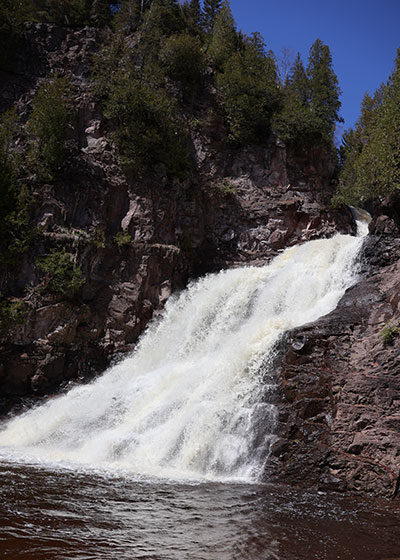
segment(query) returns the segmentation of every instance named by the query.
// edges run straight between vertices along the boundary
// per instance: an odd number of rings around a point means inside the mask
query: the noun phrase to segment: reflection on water
[[[166,560],[274,560],[380,560],[400,557],[400,505],[332,495],[306,493],[282,487],[238,484],[193,484],[162,481],[142,481],[124,477],[43,467],[2,463],[0,467],[0,550],[2,558],[38,560],[118,560],[127,559]]]

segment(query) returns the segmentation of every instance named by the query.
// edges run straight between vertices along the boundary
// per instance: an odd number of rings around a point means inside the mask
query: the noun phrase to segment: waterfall
[[[131,355],[89,384],[75,387],[69,392],[6,422],[0,433],[0,456],[29,461],[46,461],[85,465],[91,468],[118,469],[138,476],[180,479],[238,480],[251,481],[259,477],[273,441],[276,415],[273,399],[275,379],[271,367],[277,340],[283,332],[315,320],[333,310],[346,289],[356,282],[357,276],[356,258],[367,230],[365,224],[358,237],[338,235],[330,239],[317,240],[287,249],[266,266],[234,269],[207,276],[195,282],[179,295],[170,299],[160,320],[152,323]]]

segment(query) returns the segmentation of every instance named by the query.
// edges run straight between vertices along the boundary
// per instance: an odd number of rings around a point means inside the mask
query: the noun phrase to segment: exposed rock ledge
[[[400,246],[399,231],[394,221],[386,216],[379,216],[370,226],[371,234],[365,243],[361,258],[363,268],[370,271],[369,275],[364,274],[360,282],[346,292],[336,310],[314,323],[296,329],[288,334],[281,343],[278,368],[281,381],[279,402],[280,436],[273,449],[273,457],[268,469],[269,477],[288,482],[313,484],[330,489],[363,491],[387,497],[398,496],[400,480],[400,337],[394,337],[392,343],[385,345],[380,330],[387,324],[398,325],[400,320]]]

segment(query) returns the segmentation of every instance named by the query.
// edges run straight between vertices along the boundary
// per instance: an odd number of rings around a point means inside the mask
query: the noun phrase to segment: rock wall
[[[280,439],[276,442],[268,472],[272,478],[301,484],[305,481],[323,488],[338,490],[364,491],[387,497],[398,497],[400,478],[400,341],[396,332],[385,341],[382,330],[387,326],[398,327],[400,320],[400,266],[400,236],[399,223],[384,215],[379,215],[373,221],[360,258],[363,271],[360,281],[346,292],[336,310],[314,323],[297,329],[287,334],[280,347],[278,371],[281,378],[281,388],[278,402],[280,422],[279,433]]]

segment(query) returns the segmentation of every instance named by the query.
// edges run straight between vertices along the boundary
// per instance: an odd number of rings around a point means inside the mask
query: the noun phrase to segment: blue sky
[[[284,48],[292,50],[294,55],[299,51],[306,63],[310,45],[318,38],[330,46],[333,57],[333,65],[343,92],[341,113],[346,122],[342,129],[352,126],[358,117],[360,105],[365,91],[373,93],[382,82],[386,81],[392,70],[397,48],[400,47],[400,0],[330,0],[230,0],[231,9],[238,28],[249,34],[254,31],[261,32],[269,49],[272,49],[278,58]]]

